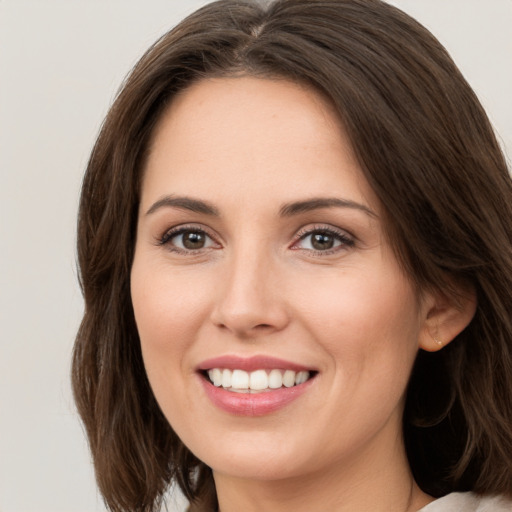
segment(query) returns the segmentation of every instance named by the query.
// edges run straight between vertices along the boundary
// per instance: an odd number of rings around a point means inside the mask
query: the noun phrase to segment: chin
[[[318,459],[318,452],[309,454],[304,445],[311,444],[305,438],[305,434],[290,435],[290,431],[286,433],[258,430],[250,432],[230,432],[203,439],[199,446],[194,446],[193,442],[188,444],[196,456],[212,469],[216,473],[242,479],[267,481],[272,480],[279,480],[297,477],[313,469],[314,461]]]

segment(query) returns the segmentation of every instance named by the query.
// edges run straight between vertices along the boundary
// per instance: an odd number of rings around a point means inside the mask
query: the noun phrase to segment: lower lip
[[[275,390],[265,391],[257,393],[239,393],[226,390],[221,387],[217,387],[201,376],[201,380],[206,393],[215,406],[231,414],[239,416],[262,416],[280,410],[301,396],[304,392],[308,390],[314,378],[309,379],[305,383],[288,388],[284,387]]]

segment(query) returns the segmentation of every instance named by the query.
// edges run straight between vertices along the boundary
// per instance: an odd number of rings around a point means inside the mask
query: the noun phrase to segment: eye
[[[313,251],[317,253],[325,253],[329,254],[345,248],[354,246],[354,239],[346,233],[340,230],[339,231],[329,227],[316,227],[312,229],[305,229],[298,233],[298,241],[294,243],[292,249],[297,249]]]
[[[170,230],[165,233],[160,241],[159,240],[160,245],[164,245],[177,252],[191,252],[217,247],[218,243],[213,240],[204,230],[196,227],[178,227]]]

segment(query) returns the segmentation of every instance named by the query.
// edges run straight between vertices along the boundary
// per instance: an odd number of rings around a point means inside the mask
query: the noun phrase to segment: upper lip
[[[205,360],[198,365],[197,369],[200,371],[208,370],[213,368],[230,369],[239,369],[250,372],[261,369],[275,369],[292,370],[297,372],[302,371],[312,371],[312,368],[299,364],[270,356],[263,355],[259,355],[248,357],[243,357],[235,355],[224,355]]]

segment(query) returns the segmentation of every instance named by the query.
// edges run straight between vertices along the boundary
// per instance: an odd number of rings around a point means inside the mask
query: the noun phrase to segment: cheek
[[[145,265],[143,260],[136,258],[132,269],[131,280],[131,294],[144,363],[149,380],[158,401],[163,390],[180,385],[179,380],[183,370],[187,365],[188,350],[201,327],[209,299],[204,287],[194,286],[194,280],[175,271],[171,274],[165,267],[159,269],[158,264]]]
[[[418,304],[414,291],[405,278],[396,274],[391,277],[381,273],[368,271],[357,275],[348,272],[339,281],[333,280],[324,283],[322,292],[315,286],[315,292],[303,295],[305,318],[308,330],[314,333],[316,342],[330,361],[331,372],[325,372],[329,383],[329,393],[325,401],[336,405],[330,411],[329,423],[345,426],[339,432],[352,432],[354,439],[366,439],[392,416],[399,422],[403,405],[403,398],[418,349],[418,336],[420,327]],[[342,442],[335,428],[331,438]]]
[[[136,258],[132,269],[131,280],[131,293],[137,327],[139,334],[144,365],[151,388],[160,408],[173,428],[178,428],[187,416],[182,413],[187,410],[194,397],[189,385],[189,379],[191,371],[190,356],[190,349],[204,320],[206,305],[209,297],[204,288],[196,286],[189,276],[185,276],[175,271],[171,274],[165,264],[160,267],[154,263],[145,265],[142,259]]]
[[[131,292],[136,321],[142,343],[150,343],[162,350],[166,348],[179,346],[186,339],[189,332],[193,331],[204,315],[203,312],[209,300],[207,288],[204,284],[204,280],[176,271],[171,272],[164,265],[152,264],[144,264],[144,261],[135,259],[131,275]]]
[[[304,286],[298,288],[296,292],[300,298],[304,321],[336,365],[357,378],[370,368],[376,378],[380,375],[387,377],[394,372],[401,375],[401,381],[408,376],[418,348],[418,337],[421,326],[418,302],[412,286],[398,269],[383,271],[382,266],[375,264],[359,273],[350,268],[336,276],[331,275],[315,281],[315,287],[304,290]]]

